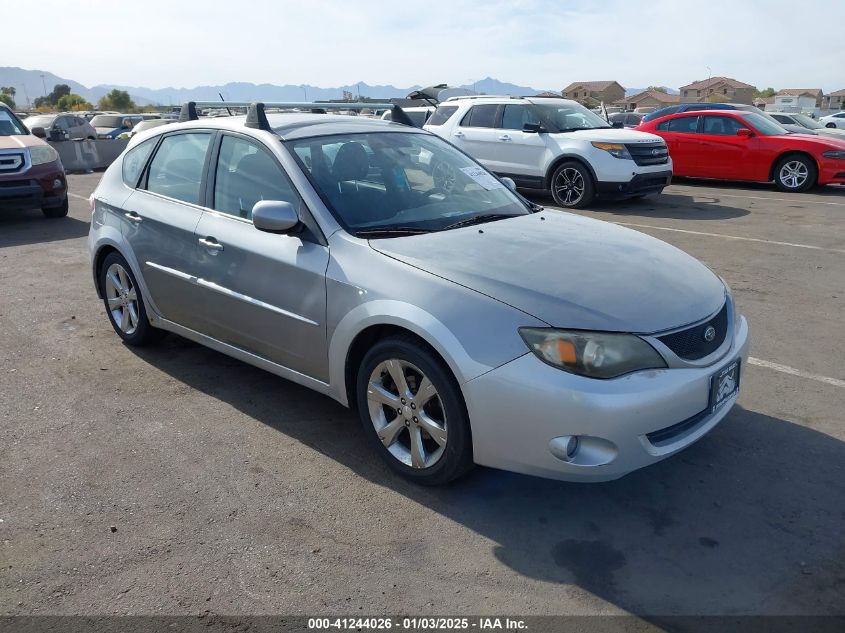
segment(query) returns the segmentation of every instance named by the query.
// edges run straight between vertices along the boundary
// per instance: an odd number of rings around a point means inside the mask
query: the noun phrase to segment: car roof
[[[559,97],[518,96],[498,95],[469,95],[467,96],[461,96],[451,97],[438,105],[474,104],[478,103],[483,104],[532,103],[530,104],[549,103],[560,103],[571,104],[575,101]]]
[[[267,120],[273,132],[285,141],[309,137],[341,134],[375,132],[403,132],[429,134],[421,129],[397,123],[364,117],[296,112],[266,112]],[[205,118],[162,126],[161,133],[190,128],[217,129],[248,133],[256,128],[245,127],[246,115]]]

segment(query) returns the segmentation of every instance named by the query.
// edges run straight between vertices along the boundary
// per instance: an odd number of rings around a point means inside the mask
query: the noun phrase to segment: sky
[[[397,85],[465,84],[489,76],[519,85],[558,90],[573,81],[616,80],[626,87],[665,85],[675,88],[709,76],[729,76],[762,88],[823,88],[826,92],[845,88],[845,18],[840,10],[829,11],[843,0],[709,0],[705,2],[681,0],[437,0],[433,1],[321,0],[132,0],[87,0],[70,10],[67,0],[39,0],[37,30],[4,28],[0,44],[0,65],[45,70],[86,85],[113,84],[159,88],[222,84],[234,81],[331,87],[358,82]]]

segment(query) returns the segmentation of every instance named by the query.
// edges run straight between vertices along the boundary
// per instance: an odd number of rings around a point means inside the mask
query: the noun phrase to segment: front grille
[[[664,164],[668,162],[669,156],[668,149],[664,142],[650,142],[648,143],[634,143],[626,144],[625,146],[635,163],[641,166]]]
[[[37,181],[29,180],[0,180],[0,189],[5,188],[14,188],[23,187],[38,186]]]
[[[698,325],[656,338],[680,357],[689,360],[697,360],[703,358],[716,351],[724,341],[727,333],[728,319],[727,302],[722,309],[711,319]],[[711,325],[715,330],[715,337],[710,341],[705,340],[705,332]]]
[[[12,173],[20,171],[23,167],[25,163],[25,158],[23,153],[19,152],[12,153],[0,153],[0,173]]]

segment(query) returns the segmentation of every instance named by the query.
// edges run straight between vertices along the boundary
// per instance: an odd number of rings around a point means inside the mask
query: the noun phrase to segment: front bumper
[[[596,181],[596,195],[601,198],[622,198],[659,193],[672,182],[672,169],[654,172],[637,174],[628,182]]]
[[[640,371],[613,380],[596,380],[573,375],[545,364],[529,353],[462,385],[472,426],[474,459],[477,464],[528,474],[563,480],[592,482],[613,480],[640,468],[657,462],[691,445],[718,424],[735,404],[735,395],[713,412],[708,411],[711,376],[737,359],[741,359],[741,371],[745,370],[749,337],[748,323],[740,316],[730,349],[719,361],[707,367]],[[573,435],[583,436],[582,446],[591,451],[582,463],[562,461],[551,452],[550,443],[557,438]],[[676,426],[655,444],[646,435]],[[685,426],[678,423],[692,421]]]
[[[11,174],[0,177],[0,208],[4,210],[23,210],[58,207],[63,203],[67,195],[67,183],[63,166],[59,160],[42,165],[35,166],[20,174]],[[54,186],[58,180],[59,187]]]
[[[845,160],[835,159],[823,159],[819,166],[818,185],[837,184],[845,184]]]

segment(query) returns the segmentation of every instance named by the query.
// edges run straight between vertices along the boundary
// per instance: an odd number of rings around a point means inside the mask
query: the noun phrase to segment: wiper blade
[[[385,237],[393,237],[424,234],[432,231],[429,229],[424,229],[416,227],[404,227],[399,226],[393,227],[379,228],[356,231],[355,235],[360,238],[365,239]]]
[[[490,222],[513,217],[518,217],[513,214],[486,214],[471,217],[446,226],[441,229],[442,231]]]

